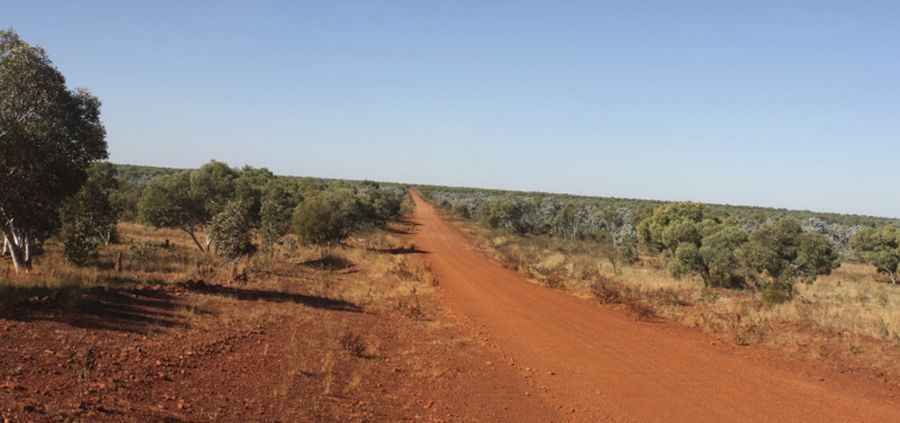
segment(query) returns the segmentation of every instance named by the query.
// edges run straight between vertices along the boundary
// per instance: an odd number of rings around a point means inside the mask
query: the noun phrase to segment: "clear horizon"
[[[281,174],[664,200],[683,200],[900,218],[895,184],[900,180],[900,83],[900,60],[891,41],[900,39],[900,6],[886,1],[852,5],[836,2],[725,4],[718,2],[669,3],[581,2],[552,7],[533,2],[483,4],[479,2],[423,5],[416,2],[322,4],[283,2],[250,5],[242,3],[169,2],[135,5],[98,1],[87,6],[58,2],[15,3],[5,7],[0,27],[13,27],[26,41],[44,47],[72,87],[86,87],[102,100],[112,162],[169,167],[195,167],[210,159],[269,168]]]

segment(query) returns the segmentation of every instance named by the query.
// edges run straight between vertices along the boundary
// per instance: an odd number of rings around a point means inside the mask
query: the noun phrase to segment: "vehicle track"
[[[638,322],[621,311],[537,285],[478,252],[461,232],[447,224],[433,207],[414,190],[410,192],[416,204],[414,219],[419,225],[414,239],[441,282],[441,299],[454,314],[462,317],[474,330],[486,334],[515,367],[528,376],[541,400],[554,405],[564,421],[646,422],[900,422],[900,401],[885,385],[834,371],[822,365],[792,359],[763,348],[728,346],[693,329],[666,322]],[[490,399],[469,398],[473,401],[486,401]]]

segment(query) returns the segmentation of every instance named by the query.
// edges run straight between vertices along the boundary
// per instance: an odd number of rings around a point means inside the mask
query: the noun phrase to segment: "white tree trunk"
[[[24,258],[23,263],[26,268],[30,268],[32,259],[31,254],[31,238],[27,236],[23,236],[20,238],[24,246],[23,245],[24,254]]]
[[[12,260],[15,272],[18,273],[23,266],[22,259],[22,252],[20,249],[10,238],[14,238],[10,231],[4,228],[4,248],[8,250]]]

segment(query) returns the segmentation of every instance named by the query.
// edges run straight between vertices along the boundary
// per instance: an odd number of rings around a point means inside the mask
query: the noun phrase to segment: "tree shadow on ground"
[[[304,261],[299,264],[303,266],[320,270],[328,270],[332,271],[349,269],[354,265],[350,260],[335,254],[328,254],[323,257],[318,259]]]
[[[293,293],[233,287],[210,284],[200,281],[188,281],[178,285],[188,291],[206,294],[218,295],[245,301],[264,301],[284,303],[285,302],[305,305],[310,307],[337,311],[362,312],[362,308],[354,303],[338,299]]]
[[[412,235],[415,233],[412,231],[404,230],[404,229],[388,226],[383,228],[383,230],[389,233],[397,235]]]
[[[421,250],[414,246],[410,247],[401,247],[381,249],[368,249],[370,251],[378,253],[396,255],[419,254],[430,254],[430,251]]]
[[[210,311],[186,305],[176,296],[157,285],[137,288],[34,287],[4,286],[0,287],[3,300],[0,304],[0,318],[26,322],[43,321],[54,321],[68,324],[75,327],[98,330],[106,330],[145,334],[158,332],[172,328],[188,327],[183,312],[189,309],[196,314],[210,314]]]

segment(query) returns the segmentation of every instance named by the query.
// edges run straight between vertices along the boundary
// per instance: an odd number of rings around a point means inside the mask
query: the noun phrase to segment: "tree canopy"
[[[879,228],[867,228],[857,233],[850,241],[851,247],[862,260],[875,267],[878,272],[887,275],[893,284],[897,284],[900,271],[900,230],[891,225],[885,225]]]
[[[44,50],[29,44],[12,31],[0,31],[0,170],[0,224],[5,242],[10,248],[15,266],[30,267],[32,245],[48,237],[59,226],[58,212],[64,201],[79,190],[87,177],[86,169],[92,162],[107,158],[106,132],[100,118],[100,101],[85,89],[67,89],[64,77],[55,67]]]

